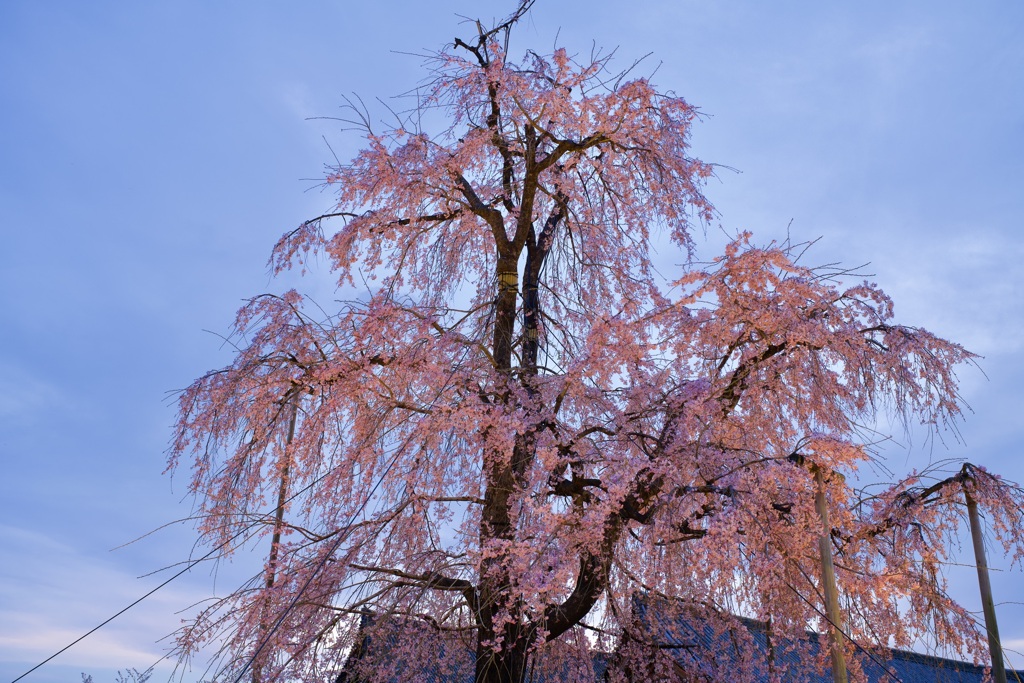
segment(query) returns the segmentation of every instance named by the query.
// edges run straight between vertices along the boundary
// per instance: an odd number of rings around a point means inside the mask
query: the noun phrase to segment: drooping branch
[[[269,562],[279,578],[220,604],[222,622],[238,629],[232,648],[245,653],[259,636],[259,609],[286,618],[290,628],[271,645],[310,661],[344,614],[416,615],[436,635],[468,630],[475,638],[480,683],[521,681],[529,661],[587,648],[570,642],[590,614],[611,637],[622,637],[631,621],[616,609],[620,586],[736,604],[791,615],[794,624],[815,618],[812,607],[779,598],[819,535],[809,523],[808,480],[785,461],[793,443],[811,440],[821,466],[837,472],[864,460],[858,428],[888,401],[909,415],[936,421],[955,418],[960,407],[953,367],[972,357],[958,346],[892,321],[891,303],[874,284],[838,290],[838,279],[797,265],[789,246],[757,248],[741,235],[707,268],[686,260],[676,285],[666,286],[651,263],[651,239],[660,228],[692,259],[692,222],[713,215],[700,189],[713,168],[689,157],[689,129],[698,112],[681,98],[659,92],[646,79],[609,75],[604,57],[582,64],[562,49],[513,64],[500,41],[533,3],[525,0],[509,19],[434,56],[432,84],[421,103],[451,114],[451,127],[429,136],[415,119],[367,136],[366,148],[327,177],[338,205],[283,237],[273,256],[275,266],[319,249],[344,283],[366,285],[358,301],[328,313],[294,292],[252,301],[238,317],[237,358],[227,369],[205,376],[184,393],[173,456],[195,455],[194,483],[209,533],[225,535],[254,520],[280,548]],[[847,602],[882,639],[916,629],[891,618],[892,595],[916,599],[935,564],[914,565],[915,537],[910,550],[884,548],[886,531],[919,525],[918,536],[936,539],[929,526],[957,479],[885,495],[865,517],[847,483],[828,481],[834,541],[845,546],[839,572],[850,574]],[[289,476],[289,520],[258,511],[279,492],[279,473]],[[282,409],[293,402],[302,407],[291,448],[284,452]],[[1008,515],[1005,491],[982,485],[977,500]],[[265,658],[262,673],[300,679],[309,672]],[[400,633],[395,646],[412,652],[422,644]],[[1001,519],[999,529],[1020,530],[1020,519]],[[182,638],[187,648],[202,640],[194,629]],[[936,590],[921,599],[946,604]]]

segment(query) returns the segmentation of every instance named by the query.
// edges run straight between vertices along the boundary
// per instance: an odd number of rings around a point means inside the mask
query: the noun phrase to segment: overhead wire
[[[227,540],[223,542],[198,559],[186,563],[185,567],[111,616],[100,623],[62,648],[12,680],[11,683],[16,683],[24,678],[114,620],[193,568],[200,563],[208,559],[217,553],[253,528],[255,523],[246,527]]]
[[[359,507],[353,512],[348,521],[342,528],[347,529],[348,533],[339,534],[328,552],[324,554],[292,600],[281,613],[261,640],[256,649],[243,666],[235,679],[235,683],[240,683],[245,674],[263,650],[269,643],[271,638],[297,603],[326,563],[334,554],[342,542],[346,540],[351,532],[352,526],[357,516],[362,513],[401,456],[403,451],[399,450],[393,458]]]
[[[148,598],[201,563],[209,559],[241,537],[264,522],[258,521],[249,524],[226,540],[214,547],[200,558],[186,562],[184,567],[176,573],[158,585],[83,634],[9,682],[16,683],[54,659]],[[290,502],[310,489],[329,475],[329,470],[297,491],[287,499]],[[359,514],[366,505],[365,502],[355,514]],[[377,481],[374,491],[379,487],[381,481]],[[276,504],[273,509],[277,509]]]

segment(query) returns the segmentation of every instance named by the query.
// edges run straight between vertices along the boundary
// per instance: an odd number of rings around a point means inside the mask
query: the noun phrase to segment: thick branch
[[[728,416],[736,407],[746,386],[746,380],[756,367],[767,360],[787,350],[787,342],[769,345],[764,351],[742,363],[733,371],[729,383],[720,395],[723,402],[723,416]]]
[[[544,627],[547,641],[554,640],[581,621],[591,610],[607,588],[614,549],[621,533],[622,521],[617,515],[611,515],[605,523],[604,535],[599,553],[595,554],[585,550],[581,555],[577,581],[573,591],[562,604],[547,607],[544,614]]]
[[[426,589],[461,592],[466,599],[471,610],[476,614],[477,608],[476,586],[467,580],[446,577],[436,572],[427,572],[416,574],[396,569],[361,565],[353,563],[348,566],[358,570],[392,576],[406,580],[416,582],[416,586]]]
[[[509,245],[501,212],[485,204],[478,196],[470,183],[463,175],[459,174],[456,181],[462,194],[466,200],[471,211],[476,215],[484,219],[491,228],[500,253],[508,250]]]

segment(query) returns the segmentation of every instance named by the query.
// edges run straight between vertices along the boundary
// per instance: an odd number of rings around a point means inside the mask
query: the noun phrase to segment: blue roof
[[[776,639],[772,647],[772,658],[768,656],[768,635],[765,623],[749,619],[726,615],[735,628],[715,628],[706,622],[700,623],[666,608],[643,597],[634,598],[634,613],[652,638],[670,652],[683,669],[701,673],[715,681],[727,681],[742,668],[747,668],[755,680],[769,681],[772,667],[784,673],[785,680],[803,680],[809,683],[833,683],[830,662],[822,668],[808,668],[808,662],[821,661],[822,652],[818,634],[808,632],[800,640]],[[887,648],[869,650],[861,648],[857,655],[857,662],[863,671],[865,683],[980,683],[984,682],[985,667],[957,660]],[[1008,681],[1024,681],[1024,671],[1007,670]],[[745,659],[740,653],[745,648],[752,648]]]
[[[335,683],[360,683],[362,680],[357,672],[360,660],[371,662],[376,681],[382,679],[390,683],[475,683],[475,638],[471,644],[466,639],[450,632],[442,633],[431,625],[421,620],[393,617],[383,620],[364,614],[360,627],[361,635],[337,678]],[[561,683],[569,677],[569,662],[561,662],[553,666],[531,667],[527,674],[525,683]],[[425,655],[410,661],[391,656],[391,651],[395,649],[400,635],[406,640],[411,632],[415,645]],[[597,672],[596,680],[602,680],[607,657],[604,653],[593,653],[590,664]]]
[[[633,609],[640,625],[662,656],[668,656],[685,671],[714,682],[734,680],[744,669],[758,681],[768,681],[772,670],[780,672],[785,680],[812,683],[833,683],[827,662],[822,668],[809,668],[806,663],[823,660],[818,634],[810,633],[797,641],[777,639],[773,644],[773,656],[769,662],[767,630],[763,622],[726,615],[732,628],[716,628],[694,615],[684,616],[657,601],[639,597],[633,600]],[[357,666],[364,658],[380,661],[388,670],[385,680],[395,683],[414,680],[418,683],[473,683],[475,648],[465,640],[449,634],[443,635],[425,622],[391,619],[384,624],[364,616],[361,632],[376,631],[360,638],[337,679],[336,683],[358,683]],[[868,683],[983,683],[985,667],[952,659],[884,648],[876,651],[862,650],[856,658],[866,678],[854,679]],[[411,631],[423,631],[416,637],[424,647],[424,656],[408,662],[389,656],[400,632],[407,634]],[[591,661],[596,681],[603,681],[605,670],[615,662],[616,653],[593,652]],[[566,674],[529,672],[526,683],[560,683]],[[1007,670],[1008,680],[1024,682],[1024,671]],[[748,656],[740,656],[745,649]]]

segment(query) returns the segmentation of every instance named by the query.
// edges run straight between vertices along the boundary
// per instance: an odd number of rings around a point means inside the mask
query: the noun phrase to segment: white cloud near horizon
[[[0,672],[9,680],[57,652],[170,577],[166,572],[142,578],[128,572],[131,565],[86,553],[37,531],[0,524],[0,537],[4,538],[11,556],[20,558],[16,566],[5,568],[5,580],[0,586]],[[88,673],[101,669],[105,670],[134,668],[143,670],[158,663],[161,671],[172,671],[175,659],[164,659],[173,643],[168,636],[179,626],[189,607],[210,596],[212,587],[200,568],[153,594],[53,660],[25,680],[29,683],[44,683],[58,669],[76,669]],[[229,568],[224,585],[235,585]]]

